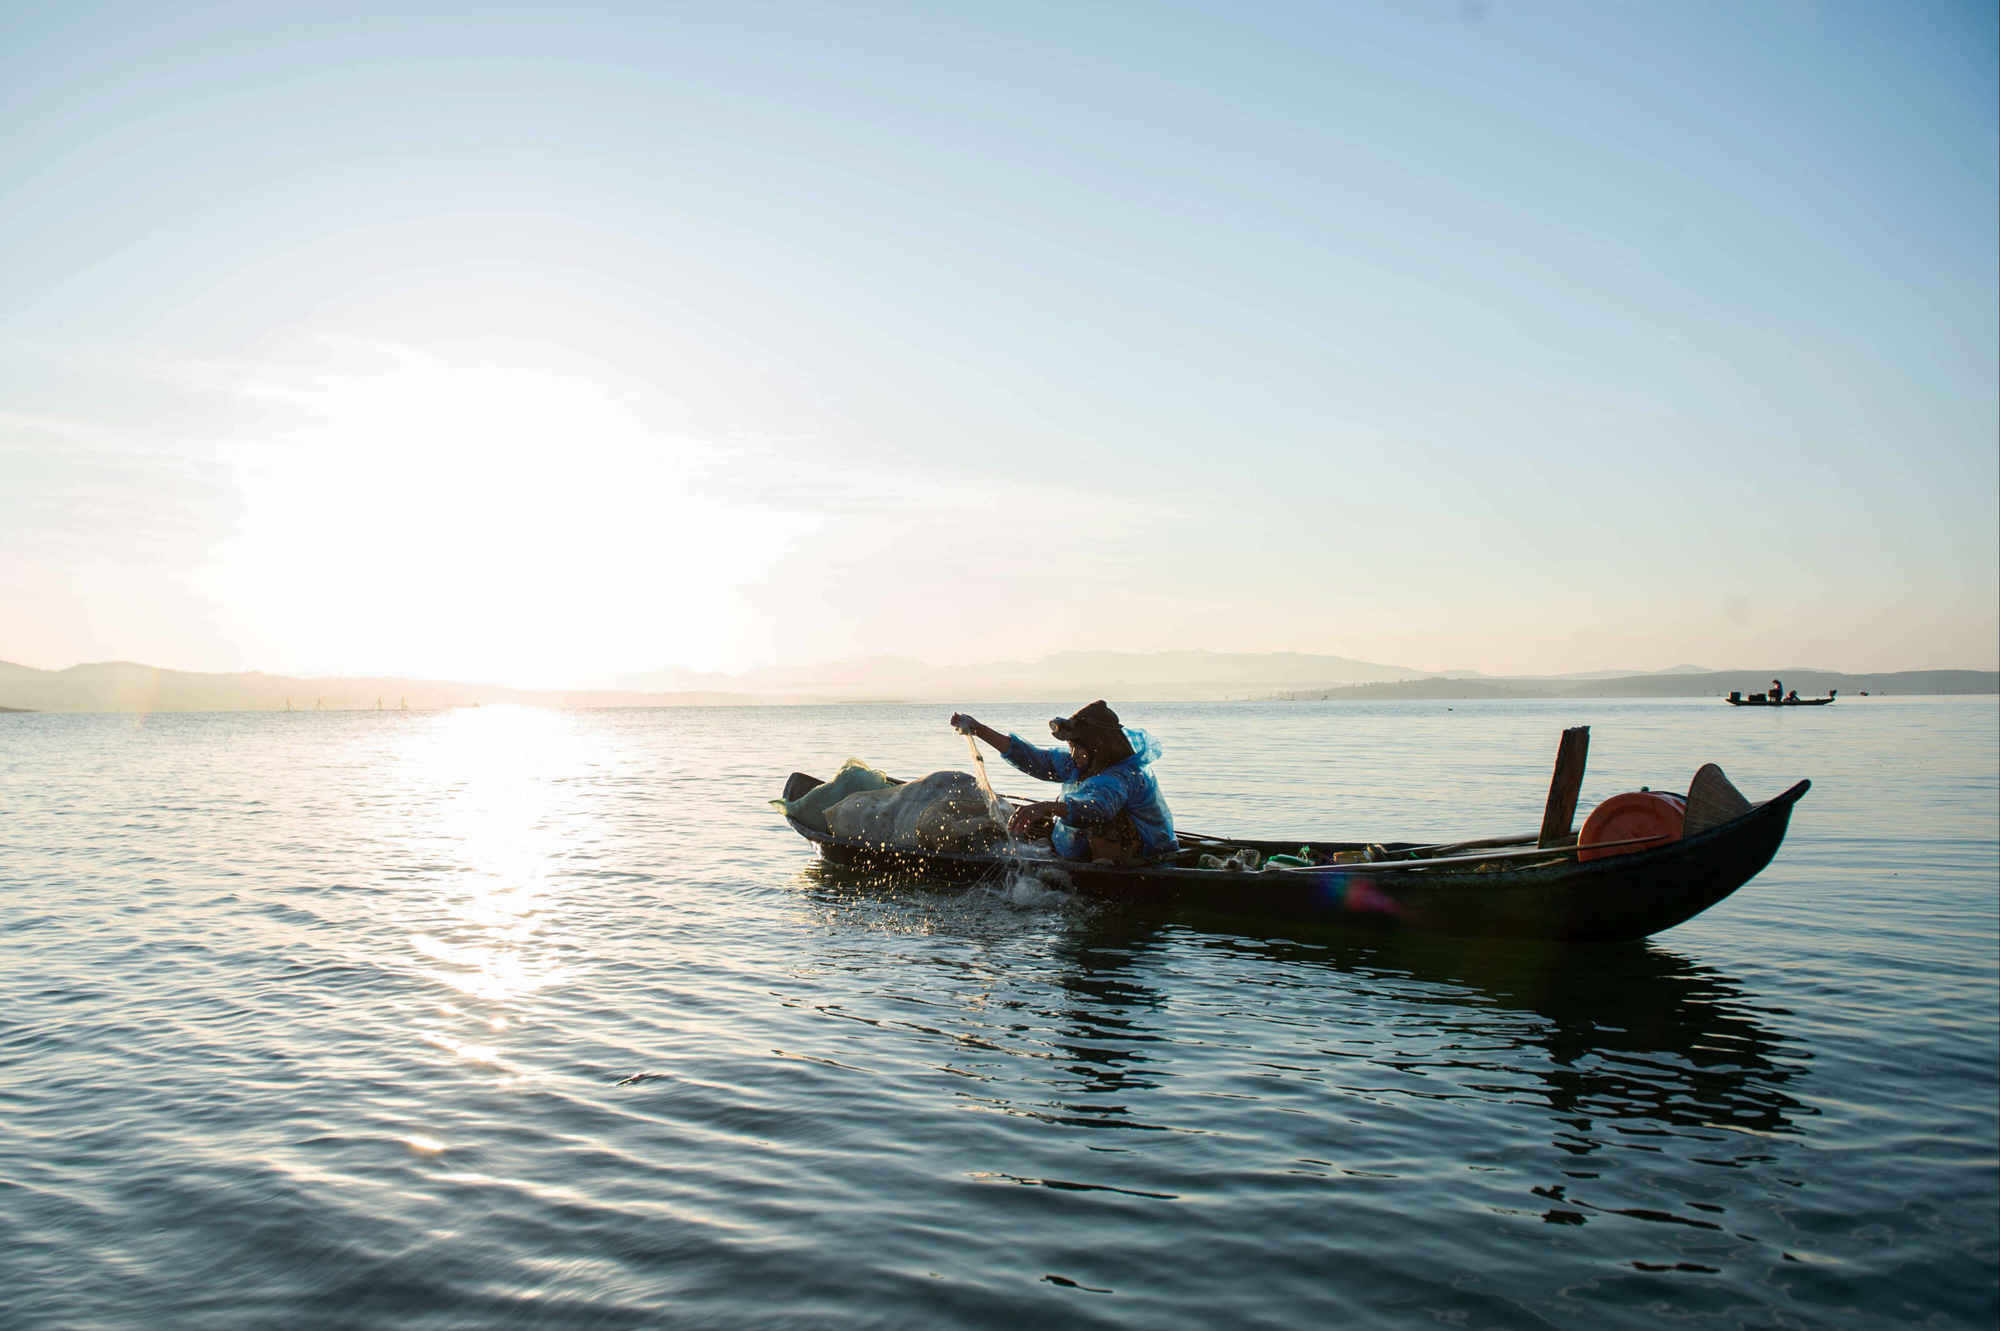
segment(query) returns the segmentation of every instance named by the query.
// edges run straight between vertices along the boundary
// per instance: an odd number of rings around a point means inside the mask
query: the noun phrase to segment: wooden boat
[[[1788,698],[1781,701],[1773,701],[1763,694],[1755,694],[1744,696],[1732,692],[1725,700],[1732,706],[1784,707],[1807,706],[1822,706],[1835,702],[1835,697],[1815,698],[1810,699]]]
[[[1197,868],[1198,857],[1248,848],[1263,854],[1296,854],[1304,844],[1315,860],[1370,851],[1367,843],[1221,839],[1183,832],[1180,852],[1169,862],[1125,865],[1034,860],[1025,862],[1064,887],[1091,897],[1372,923],[1445,935],[1596,940],[1634,940],[1673,928],[1728,896],[1768,865],[1784,839],[1793,807],[1811,786],[1804,781],[1726,823],[1678,840],[1580,863],[1574,845],[1505,850],[1490,842],[1441,847],[1404,842],[1375,846],[1387,859],[1252,871]],[[973,854],[916,850],[833,836],[786,818],[829,864],[944,884],[974,883],[1022,867],[1001,853]],[[822,783],[807,774],[793,773],[783,794],[789,802]]]

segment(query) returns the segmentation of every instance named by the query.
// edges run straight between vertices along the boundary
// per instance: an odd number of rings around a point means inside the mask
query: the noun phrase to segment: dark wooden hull
[[[1676,926],[1730,895],[1769,864],[1785,837],[1793,807],[1811,786],[1803,781],[1732,822],[1662,847],[1580,863],[1573,859],[1475,873],[1472,867],[1394,870],[1370,864],[1238,873],[1159,864],[1133,867],[1036,861],[1059,874],[1061,886],[1091,897],[1362,923],[1444,935],[1587,940],[1640,939]],[[830,864],[939,884],[967,884],[1005,873],[1011,865],[1000,856],[918,851],[832,837],[787,819]],[[1297,852],[1301,841],[1231,840],[1267,853]],[[1360,849],[1360,843],[1311,842],[1316,853]],[[795,774],[787,798],[818,782]]]
[[[1731,706],[1775,707],[1823,706],[1834,702],[1835,698],[1802,699],[1773,702],[1767,698],[1751,697],[1725,699]]]

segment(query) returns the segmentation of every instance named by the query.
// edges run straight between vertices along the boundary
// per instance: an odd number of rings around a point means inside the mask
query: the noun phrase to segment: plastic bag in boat
[[[975,777],[962,771],[941,771],[902,785],[852,794],[827,809],[824,816],[831,834],[898,848],[965,853],[990,851],[1004,839],[1004,831],[994,819]]]
[[[856,793],[885,789],[893,784],[888,776],[857,758],[849,758],[833,779],[813,788],[794,800],[772,800],[772,805],[787,815],[815,831],[828,832],[825,812],[829,807]]]

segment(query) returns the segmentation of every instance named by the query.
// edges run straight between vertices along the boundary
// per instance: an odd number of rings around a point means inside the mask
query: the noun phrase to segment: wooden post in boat
[[[1573,823],[1586,763],[1589,738],[1589,726],[1564,729],[1560,742],[1537,845],[1544,848],[1571,844],[1574,840]]]

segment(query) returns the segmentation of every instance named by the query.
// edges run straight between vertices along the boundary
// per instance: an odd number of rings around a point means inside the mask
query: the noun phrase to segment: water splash
[[[1005,861],[990,890],[1009,906],[1021,909],[1043,909],[1063,906],[1072,900],[1068,874],[1056,864],[1033,862],[1010,826],[1012,811],[1007,801],[994,791],[976,738],[968,733],[965,737],[972,756],[977,779],[992,815],[1002,828],[1006,842]]]
[[[1067,873],[1059,867],[1047,864],[1035,865],[1017,863],[1009,866],[1006,872],[993,886],[994,892],[1009,906],[1028,910],[1057,908],[1069,904],[1073,899]]]

